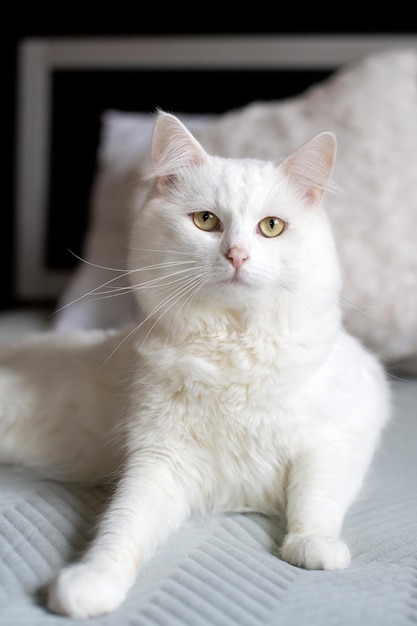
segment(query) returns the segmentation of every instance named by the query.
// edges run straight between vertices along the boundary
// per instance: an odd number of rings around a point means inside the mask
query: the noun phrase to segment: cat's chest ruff
[[[257,337],[236,331],[230,332],[213,331],[207,334],[199,334],[191,335],[176,343],[160,345],[159,349],[155,347],[153,363],[169,379],[204,381],[208,385],[213,384],[220,387],[232,383],[250,384],[258,377],[266,376],[279,369],[280,349],[279,343],[266,333],[262,336]]]
[[[189,335],[186,341],[170,344],[159,342],[154,338],[142,353],[143,370],[146,374],[146,384],[140,395],[152,395],[152,402],[159,404],[159,410],[169,421],[173,415],[176,423],[189,423],[195,421],[196,430],[201,428],[205,419],[209,428],[213,423],[222,424],[224,428],[235,428],[240,421],[245,428],[251,425],[257,429],[264,421],[267,429],[281,416],[292,414],[293,395],[288,377],[289,362],[286,354],[287,348],[280,345],[276,337],[267,333],[261,336],[248,333],[215,331],[209,336],[201,334]]]

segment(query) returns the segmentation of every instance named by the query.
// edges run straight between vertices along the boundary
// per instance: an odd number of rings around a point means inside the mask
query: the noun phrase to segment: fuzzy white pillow
[[[394,50],[372,55],[355,64],[346,65],[332,76],[295,97],[280,101],[254,103],[213,118],[202,116],[180,116],[210,152],[226,156],[280,159],[319,132],[325,130],[334,131],[338,141],[338,157],[334,178],[344,193],[325,195],[325,202],[337,242],[344,275],[343,305],[345,326],[378,354],[389,365],[401,363],[401,368],[417,375],[417,52],[413,50]],[[61,306],[115,278],[116,273],[95,266],[124,268],[129,226],[129,207],[132,189],[137,193],[138,177],[149,170],[149,153],[153,116],[109,111],[104,116],[98,171],[91,200],[92,220],[85,246],[84,258],[96,265],[80,264],[61,300]],[[56,328],[118,326],[132,319],[134,312],[132,296],[128,295],[119,298],[99,299],[87,297],[62,310],[56,319]],[[144,183],[138,192],[146,194]]]

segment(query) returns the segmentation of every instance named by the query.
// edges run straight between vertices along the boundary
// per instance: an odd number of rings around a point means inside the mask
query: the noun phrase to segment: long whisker
[[[134,293],[141,289],[148,289],[156,287],[159,281],[166,280],[167,276],[163,276],[151,280],[141,284],[135,284],[126,286],[114,287],[110,287],[109,289],[102,292],[97,292],[92,300],[97,300],[115,297],[129,293]],[[170,273],[169,278],[191,270],[188,268],[171,274]],[[169,285],[182,281],[179,279],[170,281]],[[158,286],[160,289],[166,286],[166,283]],[[105,283],[102,287],[106,287]]]
[[[376,314],[376,308],[373,306],[364,304],[359,301],[355,301],[350,297],[342,294],[341,299],[341,303],[343,307],[355,310],[371,319],[378,321],[382,323],[386,323],[384,319]]]
[[[180,291],[175,291],[175,293],[170,292],[168,296],[161,302],[134,328],[123,339],[113,350],[108,356],[105,361],[105,364],[118,349],[150,319],[163,308],[163,312],[159,315],[150,328],[143,340],[141,345],[143,345],[155,326],[166,313],[177,303],[180,298],[188,293],[195,288],[195,284],[202,281],[200,276],[195,276],[190,278]],[[170,283],[166,286],[171,287],[172,283]],[[166,306],[170,301],[171,303],[167,308]]]
[[[201,276],[196,276],[191,278],[190,278],[188,282],[183,286],[181,290],[169,294],[167,298],[157,305],[144,321],[147,321],[163,308],[164,308],[163,312],[159,316],[154,322],[142,342],[142,346],[146,340],[153,329],[156,325],[169,310],[178,303],[181,297],[188,294],[192,290],[195,288],[195,283],[201,280]],[[168,307],[165,306],[170,303]]]
[[[55,314],[56,314],[84,299],[94,296],[98,296],[102,295],[99,290],[112,285],[112,283],[125,278],[136,272],[142,272],[149,271],[153,269],[158,269],[176,265],[188,264],[192,261],[181,260],[177,261],[169,261],[144,267],[127,270],[122,270],[92,263],[77,257],[82,261],[87,264],[100,269],[119,272],[119,275],[108,280],[64,305],[55,310]],[[123,291],[126,293],[132,292],[135,288],[131,286],[126,286],[122,287],[110,287],[116,291]],[[104,292],[105,296],[108,292]]]

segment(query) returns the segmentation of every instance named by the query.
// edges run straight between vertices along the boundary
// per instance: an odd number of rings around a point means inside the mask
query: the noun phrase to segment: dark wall
[[[3,77],[5,87],[3,93],[3,143],[6,147],[5,151],[3,180],[4,184],[0,236],[0,310],[16,305],[14,289],[14,245],[15,159],[17,52],[19,41],[29,37],[113,37],[151,35],[163,36],[167,35],[252,35],[295,34],[416,34],[408,7],[403,9],[397,4],[395,13],[388,16],[377,16],[373,13],[364,11],[360,14],[331,18],[322,16],[315,10],[311,17],[300,9],[294,9],[294,14],[283,17],[276,16],[278,9],[274,9],[274,19],[264,7],[258,17],[251,14],[248,18],[239,15],[237,28],[235,16],[229,18],[229,25],[220,17],[217,9],[214,16],[204,16],[196,20],[188,10],[184,25],[179,14],[167,15],[165,19],[158,5],[159,15],[152,16],[152,7],[148,8],[146,17],[133,15],[123,9],[118,16],[113,9],[108,16],[97,16],[97,11],[89,20],[84,16],[62,14],[58,16],[41,14],[20,16],[19,21],[4,26],[5,55]],[[141,28],[134,29],[136,22]]]

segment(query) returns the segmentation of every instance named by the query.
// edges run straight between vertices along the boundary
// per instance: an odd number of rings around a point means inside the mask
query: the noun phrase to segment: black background
[[[222,11],[212,5],[200,5],[195,9],[205,14],[197,18],[190,9],[182,16],[177,11],[170,13],[159,7],[142,9],[143,15],[139,15],[136,5],[112,7],[110,14],[102,7],[86,14],[80,11],[78,15],[66,4],[57,16],[49,10],[26,12],[10,24],[4,23],[3,49],[5,53],[3,69],[3,144],[6,148],[3,157],[3,178],[4,184],[0,236],[0,309],[7,309],[17,304],[14,288],[14,277],[15,161],[17,54],[19,42],[28,37],[66,38],[99,37],[232,35],[370,34],[389,35],[416,34],[415,20],[410,13],[410,6],[402,8],[397,2],[394,13],[380,15],[362,5],[361,12],[353,11],[349,16],[337,5],[341,17],[322,15],[316,5],[309,16],[299,5],[292,10],[287,4],[285,16],[279,14],[279,6],[269,9],[262,5],[252,8],[248,17],[229,15],[227,20],[221,16]],[[125,91],[121,88],[114,107],[129,110],[154,110],[155,103],[168,110],[187,112],[200,109],[202,100],[206,103],[205,111],[220,112],[229,108],[230,102],[222,98],[223,89],[219,85],[217,76],[215,90],[207,79],[202,82],[198,75],[192,77],[183,75],[184,87],[173,92],[166,80],[158,80],[151,84],[166,85],[163,92],[150,94],[144,99],[142,90],[140,100],[125,102]],[[52,236],[47,252],[48,261],[58,266],[66,266],[74,261],[67,255],[68,246],[77,251],[80,231],[85,227],[86,211],[82,210],[79,216],[59,230],[68,232],[66,242]],[[78,72],[71,73],[65,72],[65,77],[56,76],[54,82],[54,100],[66,99],[71,106],[77,106],[77,98],[68,98],[72,80],[82,80]],[[319,72],[316,77],[310,76],[287,77],[282,93],[298,92],[314,78],[322,78]],[[71,131],[70,127],[59,128],[54,129],[55,153],[65,155],[65,138]],[[265,99],[277,97],[276,90],[268,95],[269,76],[258,76],[260,95]],[[94,154],[98,138],[99,119],[96,132],[85,138],[88,154]],[[244,105],[246,96],[239,92],[239,77],[233,83],[234,99],[233,106]],[[85,192],[87,198],[91,178],[80,176],[78,184]],[[98,94],[106,90],[106,76],[100,75],[95,78],[100,86]],[[61,192],[59,175],[50,191],[52,197]],[[90,115],[95,115],[100,106],[99,97],[97,102],[91,105]],[[52,215],[50,227],[54,232],[54,220],[58,219]],[[185,89],[185,83],[194,85],[190,91]],[[256,9],[260,15],[252,15]],[[116,80],[123,80],[120,75]]]

